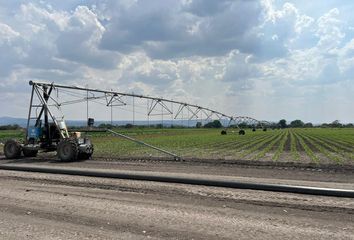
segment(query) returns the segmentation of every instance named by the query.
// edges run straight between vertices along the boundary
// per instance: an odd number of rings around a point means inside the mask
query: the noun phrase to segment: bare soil
[[[311,239],[354,239],[354,203],[351,199],[243,190],[147,182],[71,176],[0,171],[0,238],[5,239],[170,239]]]

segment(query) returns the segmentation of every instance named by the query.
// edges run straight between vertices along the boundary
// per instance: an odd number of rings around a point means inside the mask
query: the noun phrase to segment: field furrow
[[[274,135],[271,135],[266,138],[263,140],[253,143],[250,144],[248,148],[246,148],[240,149],[240,154],[237,156],[242,159],[243,158],[253,153],[264,146],[265,145],[270,142],[277,138],[281,133],[281,132]]]
[[[254,160],[259,160],[263,158],[264,158],[267,153],[271,152],[271,151],[273,147],[278,145],[278,144],[281,140],[285,133],[285,131],[280,134],[273,140],[269,142],[260,148],[256,152],[251,159]]]
[[[197,159],[222,160],[252,160],[307,163],[312,162],[320,164],[350,165],[354,165],[354,128],[291,128],[280,130],[256,131],[254,132],[250,129],[246,129],[246,135],[238,135],[238,129],[228,129],[227,134],[222,136],[220,133],[221,129],[191,128],[164,128],[160,129],[146,128],[134,128],[130,129],[122,128],[113,129],[118,132],[179,155],[183,158]],[[106,133],[101,132],[89,134],[94,146],[95,151],[93,157],[111,159],[117,159],[167,157],[165,154],[137,143],[132,142],[125,139],[114,137]],[[3,146],[1,143],[8,139],[23,139],[24,130],[6,130],[0,132],[0,155],[3,155]]]
[[[316,135],[318,138],[326,142],[330,145],[333,145],[340,149],[342,149],[344,151],[354,153],[354,144],[350,145],[350,144],[343,141],[341,141],[337,139],[333,138],[329,138],[328,136],[324,136],[320,135],[321,136]]]
[[[307,134],[306,133],[306,137],[307,137],[314,142],[320,146],[330,155],[335,156],[333,157],[338,156],[335,154],[338,154],[345,158],[338,161],[343,161],[348,160],[352,160],[354,159],[354,155],[350,153],[346,152],[341,149],[339,149],[336,145],[332,144],[334,143],[330,144],[319,137],[317,136],[311,136]],[[339,159],[335,160],[336,162]]]
[[[203,157],[208,157],[208,156],[212,157],[217,156],[222,157],[229,154],[229,152],[235,151],[235,150],[248,144],[250,141],[250,138],[246,138],[238,141],[234,141],[230,142],[229,143],[222,146],[217,146],[212,148],[210,147],[203,149],[205,148],[197,148],[189,149],[187,148],[179,151],[181,156],[198,157],[196,156]],[[254,141],[260,140],[266,138],[266,136],[257,136],[252,139],[251,137],[251,140]]]
[[[320,160],[311,149],[305,142],[302,136],[297,133],[295,135],[296,138],[299,142],[301,146],[304,150],[308,156],[313,162],[318,163],[320,162]]]
[[[298,140],[295,136],[293,130],[289,130],[290,134],[290,149],[291,155],[293,158],[294,159],[298,161],[299,159],[300,161],[300,155],[299,150],[297,146],[299,144],[300,144]]]
[[[285,148],[285,145],[288,140],[289,134],[289,130],[286,130],[282,137],[282,138],[272,158],[272,160],[278,161],[277,160],[279,159]]]
[[[302,140],[304,140],[309,143],[316,149],[321,153],[327,158],[331,160],[337,162],[335,163],[339,163],[343,162],[343,158],[338,157],[340,156],[335,155],[330,151],[324,147],[316,141],[311,140],[305,133],[302,132],[298,134],[304,139]]]
[[[224,149],[214,149],[214,151],[210,153],[214,155],[216,155],[222,157],[226,157],[226,156],[230,157],[234,157],[236,153],[254,144],[254,142],[263,141],[263,140],[268,138],[268,136],[266,135],[262,135],[262,136],[251,139],[246,139],[236,146],[229,146],[228,148]]]

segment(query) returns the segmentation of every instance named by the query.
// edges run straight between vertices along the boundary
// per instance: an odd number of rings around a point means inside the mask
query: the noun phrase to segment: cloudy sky
[[[354,12],[353,1],[321,0],[276,1],[268,0],[259,1],[197,0],[147,0],[53,1],[38,1],[0,0],[0,116],[26,117],[30,89],[27,83],[30,79],[74,85],[86,85],[125,92],[132,92],[183,100],[213,108],[231,115],[248,115],[259,119],[278,120],[282,118],[318,122],[332,121],[338,119],[344,122],[354,122]],[[81,118],[74,114],[68,118]]]

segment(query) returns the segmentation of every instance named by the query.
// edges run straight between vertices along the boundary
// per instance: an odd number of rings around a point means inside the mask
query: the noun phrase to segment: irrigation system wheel
[[[57,155],[61,161],[72,161],[77,160],[79,152],[78,146],[77,142],[73,139],[64,139],[58,144],[57,151]]]
[[[11,139],[12,140],[7,140],[4,146],[4,153],[7,159],[12,159],[17,158],[21,156],[21,146],[19,142],[15,140]]]
[[[240,131],[239,129],[239,135],[245,135],[245,130],[241,129]]]
[[[32,150],[24,148],[22,150],[24,156],[27,157],[36,157],[38,152],[38,150]]]

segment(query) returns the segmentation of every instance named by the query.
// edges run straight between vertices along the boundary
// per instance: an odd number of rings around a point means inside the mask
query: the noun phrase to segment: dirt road
[[[314,196],[256,191],[146,182],[84,177],[0,171],[0,239],[354,239],[354,199]]]

